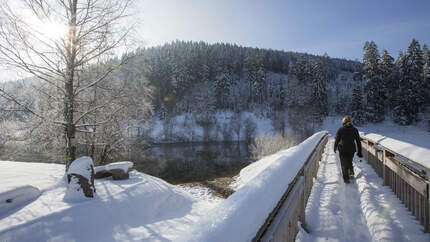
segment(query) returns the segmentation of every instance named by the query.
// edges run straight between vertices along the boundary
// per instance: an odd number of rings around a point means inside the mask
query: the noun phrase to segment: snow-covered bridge
[[[398,141],[375,135],[368,135],[363,141],[365,159],[354,158],[355,180],[350,184],[344,184],[341,174],[339,158],[333,151],[333,139],[330,139],[323,155],[315,183],[306,208],[306,230],[299,230],[297,241],[319,241],[323,240],[332,241],[430,241],[429,230],[429,217],[428,180],[420,168],[426,168],[425,162],[416,163],[393,151],[398,150],[421,161],[426,161],[430,160],[430,155],[419,157],[430,151]],[[414,152],[409,151],[414,148]]]
[[[333,149],[333,139],[325,132],[320,132],[311,137],[297,147],[267,157],[244,169],[240,174],[248,180],[242,182],[243,186],[233,195],[205,217],[198,226],[194,227],[184,241],[343,241],[430,241],[429,230],[430,205],[427,173],[429,175],[430,150],[374,134],[363,137],[364,159],[354,158],[355,179],[349,184],[345,184],[342,178],[339,158]]]

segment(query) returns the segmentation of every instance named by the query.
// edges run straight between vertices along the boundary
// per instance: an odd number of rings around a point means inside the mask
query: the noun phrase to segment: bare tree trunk
[[[76,159],[76,150],[75,135],[76,131],[74,121],[74,85],[75,69],[77,37],[76,36],[76,24],[77,4],[78,0],[73,0],[71,6],[70,11],[71,17],[69,25],[69,31],[67,51],[67,79],[65,82],[65,89],[66,93],[65,98],[65,105],[64,116],[66,123],[65,138],[66,136],[66,173],[72,161]]]
[[[40,135],[46,138],[48,143],[55,139],[55,144],[66,157],[66,173],[77,154],[77,145],[92,134],[91,155],[98,156],[97,147],[110,142],[115,143],[103,153],[111,154],[111,151],[120,147],[114,140],[123,134],[112,129],[117,128],[121,123],[129,118],[129,113],[135,104],[144,104],[133,99],[123,93],[132,89],[124,89],[123,80],[116,80],[114,75],[124,63],[130,59],[131,55],[117,62],[111,59],[115,49],[120,46],[127,47],[127,37],[134,27],[133,21],[126,25],[121,24],[124,18],[128,19],[132,12],[131,6],[134,0],[55,0],[45,1],[25,0],[1,1],[0,8],[1,21],[0,26],[0,61],[9,67],[24,71],[43,83],[44,88],[39,90],[50,105],[40,106],[32,105],[9,94],[0,87],[0,93],[15,110],[28,113],[37,118],[37,123],[33,128],[40,129],[48,128],[49,132],[45,129]],[[67,34],[55,38],[41,30],[38,22],[46,24],[58,22],[67,29]],[[92,107],[88,100],[91,98],[91,88],[94,88],[94,99],[100,98],[100,102],[96,101]],[[90,73],[94,67],[102,69],[96,73]],[[59,109],[52,110],[54,103]],[[103,87],[102,83],[106,83],[109,88]],[[107,80],[117,83],[111,85]],[[64,140],[57,141],[57,137]],[[32,17],[36,19],[34,24]]]

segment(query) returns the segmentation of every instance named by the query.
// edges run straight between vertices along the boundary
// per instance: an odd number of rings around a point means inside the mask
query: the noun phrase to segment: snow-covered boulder
[[[68,181],[68,185],[66,193],[66,198],[70,200],[75,200],[81,198],[83,194],[86,197],[93,197],[95,192],[94,179],[94,167],[92,159],[89,157],[82,157],[73,161],[68,170],[67,175]]]
[[[95,179],[99,179],[108,177],[112,176],[112,172],[111,174],[110,172],[106,170],[105,166],[98,166],[94,168],[95,178]]]
[[[127,161],[123,161],[119,162],[116,162],[108,164],[104,166],[99,166],[95,168],[95,178],[98,178],[96,179],[112,176],[113,181],[114,180],[119,180],[128,179],[129,177],[129,173],[132,169],[133,165],[133,162]]]
[[[37,198],[41,193],[39,189],[35,187],[28,185],[24,186],[18,187],[6,192],[0,193],[0,214],[3,214],[15,208],[21,207],[25,205],[29,202]]]

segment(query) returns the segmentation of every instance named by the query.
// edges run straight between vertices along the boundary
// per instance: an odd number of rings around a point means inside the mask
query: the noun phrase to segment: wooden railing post
[[[383,150],[382,161],[383,166],[382,168],[383,180],[383,184],[384,186],[388,185],[387,178],[387,174],[386,174],[387,169],[386,164],[386,154],[387,156],[386,150]]]
[[[427,177],[428,181],[427,188],[427,204],[428,208],[427,213],[428,213],[426,217],[427,217],[426,225],[425,228],[426,232],[430,232],[430,168],[425,170]]]

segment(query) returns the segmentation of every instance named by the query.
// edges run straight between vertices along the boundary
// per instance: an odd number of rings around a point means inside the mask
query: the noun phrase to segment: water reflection
[[[220,177],[235,176],[244,167],[250,162],[250,153],[246,142],[206,142],[204,143],[186,143],[164,144],[157,144],[148,149],[142,150],[138,148],[131,152],[130,157],[135,163],[135,168],[140,171],[159,177],[173,184],[211,180]]]

